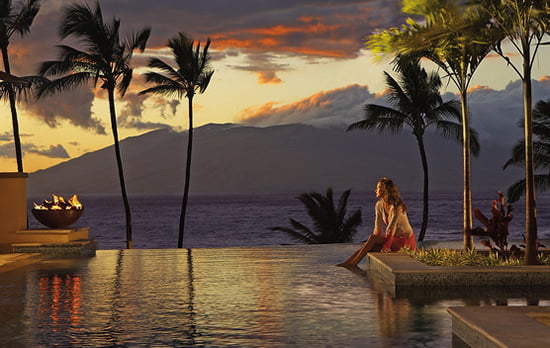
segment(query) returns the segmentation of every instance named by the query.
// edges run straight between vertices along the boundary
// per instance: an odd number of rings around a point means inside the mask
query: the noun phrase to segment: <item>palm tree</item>
[[[334,204],[332,188],[328,188],[325,196],[316,192],[304,193],[297,197],[305,206],[308,214],[313,221],[314,229],[312,230],[303,224],[293,219],[289,219],[292,226],[291,228],[281,227],[271,227],[271,231],[282,231],[288,234],[292,238],[300,242],[307,244],[348,243],[353,241],[353,237],[356,233],[358,227],[362,222],[361,212],[359,208],[346,219],[347,206],[347,202],[351,192],[349,188],[340,197],[337,208]]]
[[[14,34],[18,34],[22,37],[29,33],[32,23],[40,8],[39,0],[29,0],[22,2],[18,8],[14,7],[11,0],[0,0],[0,48],[2,55],[4,67],[4,71],[9,75],[11,71],[8,51],[8,47],[11,39]],[[17,112],[16,105],[16,93],[18,88],[25,87],[20,84],[16,84],[12,81],[4,80],[1,84],[0,88],[4,89],[8,100],[9,100],[12,117],[13,131],[18,172],[23,172],[22,150],[21,145]]]
[[[449,78],[458,89],[460,96],[462,108],[463,180],[463,229],[464,249],[473,249],[472,224],[471,168],[471,160],[472,138],[470,132],[469,120],[470,116],[467,99],[467,94],[470,82],[475,72],[484,58],[491,51],[491,43],[495,40],[487,30],[488,20],[477,7],[464,7],[462,1],[454,0],[403,0],[402,12],[423,17],[422,24],[409,18],[406,24],[399,28],[391,28],[385,31],[370,36],[367,41],[367,46],[376,52],[383,53],[395,53],[415,55],[429,59],[445,72],[445,76]]]
[[[521,58],[522,67],[517,67],[504,51],[501,45],[502,39],[496,42],[494,49],[508,64],[517,74],[521,78],[523,86],[524,135],[525,167],[525,192],[526,214],[525,233],[526,241],[525,264],[530,265],[540,264],[537,257],[537,234],[534,161],[531,71],[539,48],[545,35],[550,31],[550,0],[478,0],[479,5],[491,16],[492,29],[510,42]]]
[[[534,170],[542,170],[543,173],[534,175],[534,182],[535,188],[541,191],[550,191],[550,99],[547,101],[538,101],[533,111],[533,117],[532,121],[534,141],[533,142]],[[511,165],[525,167],[525,143],[521,139],[513,148],[511,157],[505,164],[503,168],[504,169]],[[525,194],[526,186],[526,179],[516,181],[507,189],[507,201],[514,202],[518,201],[521,196]]]
[[[421,229],[417,240],[423,241],[428,223],[429,189],[428,165],[424,141],[424,134],[428,128],[433,127],[444,136],[450,136],[460,142],[462,138],[460,119],[460,104],[455,100],[444,102],[439,92],[441,85],[441,80],[436,73],[428,74],[420,65],[419,60],[401,56],[397,61],[398,70],[401,78],[397,81],[385,71],[386,82],[389,89],[388,100],[395,108],[371,104],[365,106],[366,118],[349,126],[348,130],[357,129],[377,129],[381,132],[387,131],[395,133],[409,126],[418,144],[423,170],[423,213]],[[473,133],[472,150],[476,155],[479,151],[479,145],[476,134],[473,130],[469,131]]]
[[[145,28],[133,35],[125,41],[120,41],[120,20],[115,18],[109,23],[104,22],[100,6],[97,2],[94,11],[87,5],[76,4],[65,7],[63,20],[58,33],[62,39],[73,37],[81,40],[85,50],[82,50],[64,45],[58,46],[59,52],[59,60],[43,62],[39,71],[42,76],[62,76],[41,87],[38,96],[54,93],[93,81],[95,87],[98,80],[102,81],[101,87],[108,92],[109,107],[119,179],[126,217],[126,226],[127,248],[132,248],[132,236],[130,208],[126,191],[118,134],[115,104],[115,88],[122,97],[128,88],[132,78],[133,69],[130,64],[133,52],[137,49],[143,52],[150,34],[150,28]]]
[[[171,48],[174,58],[176,64],[175,68],[157,58],[152,58],[149,63],[149,67],[160,70],[162,74],[154,71],[146,73],[145,77],[147,82],[151,82],[156,84],[156,86],[141,91],[139,95],[150,93],[161,95],[170,96],[174,95],[181,99],[184,95],[188,100],[188,112],[189,122],[188,137],[184,191],[181,209],[179,228],[178,244],[178,248],[183,248],[183,241],[185,225],[185,219],[189,194],[191,167],[191,162],[193,139],[193,100],[196,93],[204,93],[208,86],[214,72],[209,65],[210,57],[208,51],[211,41],[209,38],[202,50],[200,42],[195,45],[194,41],[184,33],[180,32],[177,36],[169,40],[168,46]]]

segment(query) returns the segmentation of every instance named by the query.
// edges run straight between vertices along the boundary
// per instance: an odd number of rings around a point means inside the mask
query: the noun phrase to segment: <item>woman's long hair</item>
[[[403,212],[407,212],[407,206],[403,201],[400,195],[397,185],[390,179],[386,177],[383,177],[378,180],[378,182],[381,186],[382,191],[382,195],[385,199],[386,203],[393,205],[397,208],[400,208]]]

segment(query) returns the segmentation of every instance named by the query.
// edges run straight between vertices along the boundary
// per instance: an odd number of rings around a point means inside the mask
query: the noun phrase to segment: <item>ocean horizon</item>
[[[195,194],[190,196],[188,205],[184,241],[184,248],[212,248],[300,244],[281,231],[270,231],[270,227],[279,226],[290,227],[289,217],[309,226],[313,226],[302,203],[296,199],[299,193],[279,193],[274,194]],[[178,194],[164,195],[130,195],[129,199],[132,212],[133,243],[135,248],[146,249],[176,248],[182,196]],[[90,238],[98,240],[98,249],[122,249],[126,247],[125,216],[121,197],[117,195],[78,195],[85,210],[73,227],[90,226]],[[430,193],[430,205],[428,226],[424,241],[453,241],[462,239],[462,192]],[[372,231],[376,198],[373,192],[352,192],[348,201],[348,214],[358,209],[362,212],[363,222],[354,238],[355,244],[364,241]],[[537,222],[539,239],[550,239],[550,194],[538,194],[537,199]],[[408,207],[409,218],[417,237],[420,229],[422,214],[422,193],[403,192],[402,195]],[[524,200],[513,203],[514,216],[509,226],[509,241],[521,241],[525,232]],[[473,208],[479,208],[487,217],[491,216],[491,202],[498,197],[496,193],[473,193]],[[30,213],[34,202],[39,203],[52,197],[31,194],[28,198],[29,228],[44,228]],[[336,203],[341,193],[335,191],[334,198]],[[473,227],[482,224],[474,218]]]

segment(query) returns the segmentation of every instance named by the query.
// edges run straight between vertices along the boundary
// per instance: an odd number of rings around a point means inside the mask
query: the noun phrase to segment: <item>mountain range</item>
[[[421,192],[423,179],[418,146],[413,135],[405,131],[397,135],[379,134],[375,132],[357,131],[347,132],[343,129],[325,128],[294,124],[261,128],[234,124],[209,124],[195,129],[192,164],[191,193],[260,193],[324,191],[329,187],[338,190],[351,188],[355,191],[373,190],[377,179],[383,175],[393,178],[402,191]],[[181,193],[183,189],[187,136],[187,132],[176,132],[166,128],[122,140],[121,147],[128,194],[150,194]],[[114,150],[110,146],[29,174],[28,193],[35,194],[64,193],[90,193],[107,194],[120,192]],[[431,191],[462,191],[462,152],[459,143],[428,133],[425,138],[428,159]],[[502,170],[502,166],[510,156],[511,148],[482,142],[481,156],[472,160],[472,190],[504,191],[509,185],[524,176],[521,168]]]

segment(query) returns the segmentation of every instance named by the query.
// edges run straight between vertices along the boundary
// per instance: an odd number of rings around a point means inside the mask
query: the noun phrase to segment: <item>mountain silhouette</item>
[[[261,128],[234,124],[209,124],[195,129],[192,165],[191,193],[252,193],[324,191],[330,186],[334,189],[373,190],[377,179],[382,176],[392,177],[403,191],[421,192],[423,177],[417,145],[412,135],[406,132],[396,135],[380,134],[362,131],[347,132],[343,129],[331,129],[295,124]],[[130,194],[182,193],[187,139],[187,132],[179,133],[166,128],[122,140],[121,145],[127,188]],[[91,193],[104,194],[119,193],[119,185],[113,147],[109,146],[28,175],[28,193],[35,194],[64,193]],[[428,133],[425,139],[429,165],[431,191],[462,191],[462,162],[460,144]],[[502,165],[510,155],[511,150],[482,144],[481,157],[472,161],[472,186],[474,190],[492,191],[503,190],[524,173],[520,168],[502,171]]]

